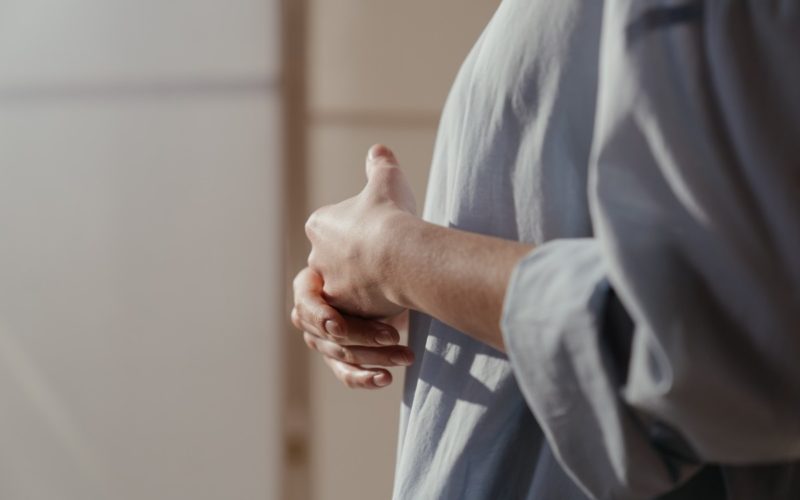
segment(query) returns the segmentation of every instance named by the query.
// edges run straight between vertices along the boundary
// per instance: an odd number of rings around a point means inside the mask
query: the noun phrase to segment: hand
[[[322,296],[323,283],[321,276],[309,268],[304,268],[294,279],[294,307],[292,311],[292,323],[303,332],[304,339],[309,348],[318,351],[339,380],[351,388],[363,388],[372,389],[384,387],[391,383],[392,377],[388,370],[380,368],[367,368],[363,365],[392,366],[400,365],[405,366],[413,363],[413,352],[405,346],[397,345],[400,339],[398,332],[394,327],[385,323],[343,315],[326,303]]]
[[[309,267],[321,276],[324,283],[322,293],[324,300],[337,309],[360,317],[383,318],[399,314],[405,309],[391,300],[387,295],[391,264],[386,257],[386,246],[393,244],[391,229],[398,216],[416,216],[416,205],[412,191],[392,152],[383,145],[375,145],[370,149],[366,163],[367,184],[358,195],[335,205],[321,208],[312,214],[306,225],[306,232],[313,248],[308,260]]]

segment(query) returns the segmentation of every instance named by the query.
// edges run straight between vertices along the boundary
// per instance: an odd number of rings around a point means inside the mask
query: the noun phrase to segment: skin
[[[383,367],[406,366],[413,363],[413,352],[399,344],[400,337],[396,327],[398,319],[409,309],[423,312],[499,350],[504,351],[500,322],[503,301],[512,270],[523,256],[533,249],[531,245],[443,227],[425,222],[416,215],[416,204],[410,187],[392,152],[383,145],[371,147],[366,162],[367,183],[359,194],[338,204],[320,208],[311,215],[306,225],[306,232],[312,247],[307,267],[298,274],[294,282],[293,324],[301,331],[309,348],[318,351],[338,379],[350,388],[381,388],[392,382],[391,373]]]

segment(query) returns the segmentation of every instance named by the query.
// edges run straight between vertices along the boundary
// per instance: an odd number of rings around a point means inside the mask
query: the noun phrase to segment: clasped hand
[[[390,371],[379,367],[406,365],[413,363],[413,354],[407,347],[399,345],[400,337],[395,325],[405,309],[392,291],[392,275],[399,271],[393,268],[391,256],[392,228],[396,220],[416,214],[415,200],[409,185],[392,152],[384,146],[377,145],[370,148],[366,162],[367,183],[358,195],[337,204],[317,209],[306,222],[306,233],[312,246],[307,266],[294,279],[294,307],[292,311],[292,323],[301,331],[309,348],[318,351],[340,381],[352,388],[380,388],[392,383]]]

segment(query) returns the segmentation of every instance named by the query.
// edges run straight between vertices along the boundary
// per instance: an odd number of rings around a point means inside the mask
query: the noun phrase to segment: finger
[[[400,167],[393,152],[387,147],[380,144],[376,144],[370,148],[366,162],[367,184],[364,190],[380,197],[387,197],[393,201],[401,208],[413,214],[417,213],[415,198],[404,172]]]
[[[327,303],[322,296],[323,280],[319,274],[309,268],[304,268],[297,276],[294,281],[295,305],[291,316],[292,322],[298,330],[310,332],[319,337],[332,339],[343,345],[384,346],[389,346],[398,344],[400,340],[399,332],[392,326],[377,321],[342,315],[334,308]]]
[[[379,321],[366,319],[347,315],[343,315],[344,334],[340,343],[344,345],[375,346],[392,346],[397,345],[400,341],[400,335],[396,328],[388,324]]]
[[[315,336],[304,331],[304,340],[309,347],[328,357],[351,364],[359,365],[386,366],[407,366],[412,364],[414,357],[412,351],[404,346],[382,347],[344,346],[335,342]]]
[[[368,151],[366,162],[366,171],[367,179],[370,180],[376,171],[376,167],[380,167],[381,165],[398,166],[398,162],[393,152],[387,146],[380,144],[374,144]]]
[[[306,322],[300,314],[296,312],[292,316],[293,322],[298,321],[295,325],[298,329],[324,339],[330,340],[342,346],[354,346],[377,347],[396,346],[400,341],[400,334],[393,326],[372,320],[368,320],[351,316],[343,315],[341,336],[336,336],[320,333],[313,322]]]
[[[337,311],[323,301],[319,302],[315,301],[304,300],[297,303],[293,309],[291,315],[292,324],[299,330],[304,331],[308,331],[320,337],[340,341],[345,340],[345,330],[343,326],[346,322]]]
[[[297,329],[309,331],[319,336],[340,338],[344,336],[344,318],[321,297],[323,283],[320,275],[309,268],[304,268],[296,277],[293,284],[295,305],[292,312],[292,322]]]
[[[368,162],[386,162],[392,165],[399,165],[395,155],[391,149],[385,145],[381,144],[375,144],[369,148],[367,156]]]
[[[295,276],[293,283],[293,289],[296,302],[299,293],[319,293],[323,289],[324,283],[322,276],[309,267],[305,267]]]
[[[313,270],[306,273],[304,269],[295,280],[295,306],[292,312],[292,322],[297,329],[307,331],[323,338],[331,338],[344,345],[386,346],[399,344],[400,336],[396,329],[392,326],[377,321],[342,315],[323,299],[321,289],[321,279]]]
[[[349,388],[378,389],[389,385],[392,381],[392,377],[388,370],[377,368],[369,369],[350,364],[325,356],[323,356],[323,360],[331,369],[336,377]]]

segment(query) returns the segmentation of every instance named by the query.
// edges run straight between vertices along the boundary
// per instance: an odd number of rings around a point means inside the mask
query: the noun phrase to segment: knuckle
[[[403,174],[402,170],[396,165],[386,163],[384,166],[384,174],[389,182],[394,182],[400,180]]]
[[[300,318],[317,327],[320,328],[320,331],[324,331],[324,324],[325,320],[324,317],[318,308],[309,305],[301,302],[297,307]]]
[[[319,308],[315,308],[310,314],[311,320],[316,327],[319,328],[319,331],[327,334],[325,324],[328,319],[327,315],[324,311]]]
[[[313,350],[317,350],[317,344],[313,337],[314,336],[308,335],[310,334],[305,334],[304,336],[304,340],[308,348]]]
[[[320,221],[321,215],[325,208],[323,207],[313,212],[307,219],[304,227],[306,235],[309,240],[313,240],[318,233],[320,225]]]
[[[294,307],[298,320],[308,319],[308,310],[307,306],[304,301],[301,300],[296,303]]]
[[[301,328],[300,324],[300,316],[297,307],[293,307],[291,311],[291,316],[290,314],[291,321],[294,327],[297,328]]]
[[[312,249],[308,256],[307,260],[307,264],[309,268],[314,269],[316,269],[314,265],[316,262],[316,257],[313,249]]]
[[[337,359],[347,363],[353,364],[355,361],[355,357],[351,349],[343,346],[339,346],[336,350],[336,355]]]
[[[313,212],[306,221],[304,227],[305,233],[308,239],[311,240],[313,236],[316,223],[316,212]]]
[[[297,273],[294,278],[292,282],[293,292],[297,292],[302,289],[305,288],[304,283],[305,278],[308,271],[307,267]]]
[[[309,268],[317,272],[320,272],[320,264],[318,254],[312,249],[307,259],[307,264]]]
[[[296,274],[293,279],[292,283],[292,287],[294,291],[296,291],[300,288],[303,275],[303,270],[302,270]]]
[[[341,382],[349,389],[354,389],[358,387],[358,385],[356,381],[355,381],[353,377],[346,374],[345,374],[340,377]]]
[[[376,168],[374,178],[381,184],[390,184],[397,181],[402,172],[399,167],[382,161]]]

